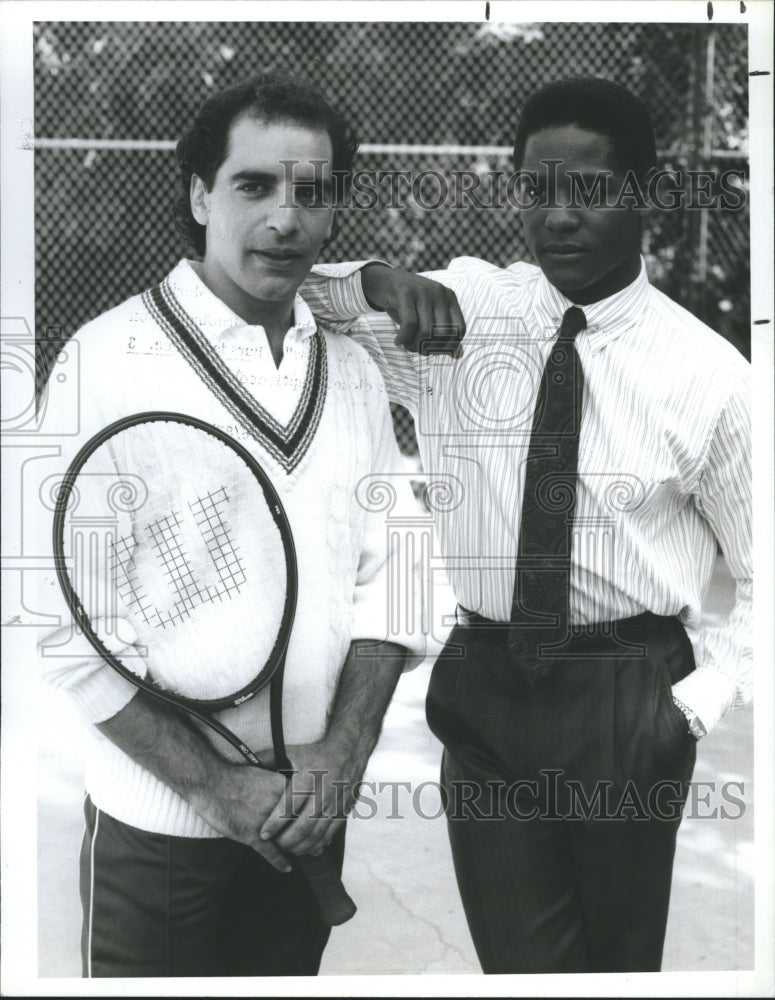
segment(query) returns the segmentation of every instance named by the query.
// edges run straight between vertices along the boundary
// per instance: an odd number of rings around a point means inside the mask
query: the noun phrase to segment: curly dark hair
[[[610,139],[617,166],[626,171],[632,171],[640,182],[656,164],[655,133],[648,110],[643,102],[623,86],[607,79],[585,76],[555,81],[531,93],[525,101],[516,131],[513,158],[515,169],[521,169],[526,144],[530,135],[547,127],[567,125],[575,125],[604,135]]]
[[[227,155],[230,130],[236,117],[246,112],[263,122],[289,121],[307,127],[326,131],[331,139],[333,154],[332,170],[342,179],[336,190],[345,189],[351,175],[358,142],[354,129],[321,93],[304,80],[289,74],[267,73],[258,75],[222,90],[208,98],[201,106],[191,126],[182,136],[176,146],[181,188],[177,208],[177,222],[182,235],[197,255],[204,256],[206,244],[206,229],[193,218],[190,203],[191,176],[196,173],[210,190],[220,167]],[[336,235],[336,221],[332,233],[326,244]]]

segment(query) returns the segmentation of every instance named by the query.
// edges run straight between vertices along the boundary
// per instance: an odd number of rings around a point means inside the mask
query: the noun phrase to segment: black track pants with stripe
[[[149,833],[124,824],[96,808],[87,795],[85,802],[86,829],[81,852],[81,895],[83,907],[82,951],[84,977],[253,976],[316,975],[331,930],[319,918],[317,906],[302,876],[278,872],[252,849],[224,838],[206,839],[176,837]],[[332,843],[331,852],[341,869],[344,851],[344,829]]]

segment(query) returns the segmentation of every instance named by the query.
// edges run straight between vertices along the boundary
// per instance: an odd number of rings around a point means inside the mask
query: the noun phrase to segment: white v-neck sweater
[[[300,296],[296,298],[293,326],[286,335],[282,362],[276,368],[262,327],[249,327],[203,284],[191,263],[182,260],[160,286],[132,298],[87,324],[69,345],[80,354],[80,424],[78,436],[62,440],[62,455],[47,472],[62,472],[82,443],[113,420],[146,410],[173,410],[203,419],[237,437],[269,473],[288,515],[297,551],[299,579],[298,604],[286,662],[284,696],[285,739],[289,744],[314,742],[324,735],[340,672],[352,639],[387,638],[422,656],[425,641],[419,632],[391,631],[388,619],[388,531],[383,503],[369,504],[367,489],[373,478],[389,482],[398,499],[389,516],[417,510],[395,441],[386,392],[377,367],[364,350],[350,340],[320,328]],[[94,729],[85,783],[94,804],[123,822],[153,832],[194,837],[218,836],[185,801]],[[55,585],[45,584],[47,606],[60,617],[63,627],[48,632],[39,645],[44,678],[70,695],[90,722],[102,722],[117,713],[135,694],[135,688],[106,665],[70,633],[70,619]],[[267,689],[255,698],[218,716],[257,752],[271,746]],[[218,736],[212,741],[224,755],[237,756]],[[245,626],[246,641],[259,625],[259,616]],[[390,545],[401,544],[393,532]]]

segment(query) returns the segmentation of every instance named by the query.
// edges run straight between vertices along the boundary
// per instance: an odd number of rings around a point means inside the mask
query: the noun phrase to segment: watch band
[[[687,720],[689,731],[694,738],[698,740],[707,735],[707,730],[697,715],[683,702],[673,694],[673,701],[683,714]]]

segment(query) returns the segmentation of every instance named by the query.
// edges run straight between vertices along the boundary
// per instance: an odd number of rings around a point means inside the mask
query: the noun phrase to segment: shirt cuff
[[[672,686],[672,693],[697,715],[708,733],[733,706],[735,694],[735,687],[731,680],[723,674],[711,667],[698,667],[690,674]]]
[[[312,268],[312,273],[337,280],[329,282],[328,291],[331,304],[335,312],[356,317],[365,314],[383,312],[373,308],[365,297],[361,279],[361,269],[368,264],[376,263],[391,267],[387,262],[375,259],[341,264],[319,264]]]

